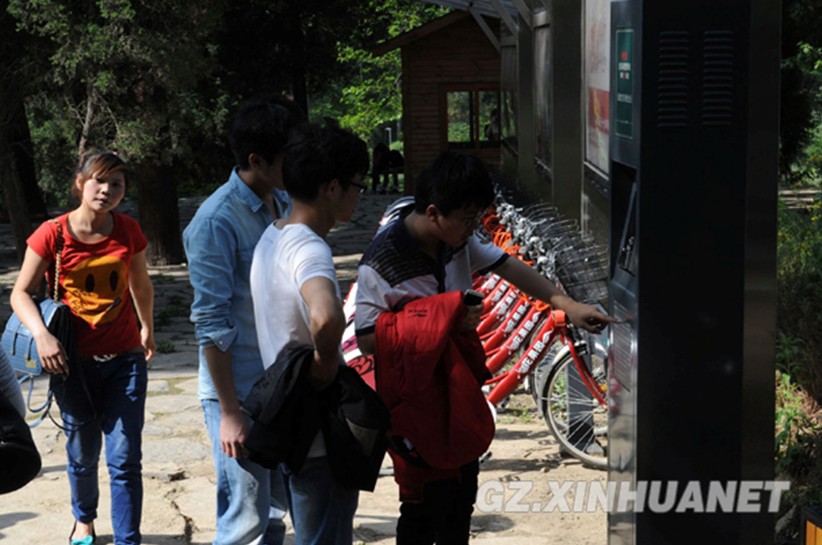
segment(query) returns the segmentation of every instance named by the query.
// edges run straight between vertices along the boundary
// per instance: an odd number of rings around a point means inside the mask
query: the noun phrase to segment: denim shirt
[[[235,168],[228,181],[203,202],[183,234],[191,284],[194,290],[190,319],[194,323],[196,340],[199,346],[199,380],[198,395],[200,399],[219,399],[205,359],[205,347],[215,346],[224,351],[231,350],[232,372],[238,399],[243,400],[264,370],[258,346],[249,278],[254,249],[262,233],[272,221],[269,210],[258,196],[242,181]],[[274,189],[274,199],[279,217],[290,214],[291,202],[286,192]]]

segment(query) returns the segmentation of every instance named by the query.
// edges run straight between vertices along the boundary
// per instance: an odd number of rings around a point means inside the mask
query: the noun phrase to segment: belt
[[[91,356],[92,360],[98,363],[104,363],[112,360],[118,356],[118,352],[113,354],[95,355]]]
[[[128,351],[118,353],[106,354],[102,354],[85,356],[80,359],[87,361],[92,361],[96,363],[105,363],[110,361],[114,359],[119,356],[127,354],[136,353],[144,353],[142,346],[138,346],[133,349]]]

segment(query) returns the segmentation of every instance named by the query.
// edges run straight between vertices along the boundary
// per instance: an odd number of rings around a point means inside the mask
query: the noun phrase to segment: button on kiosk
[[[771,544],[773,540],[773,451],[776,204],[780,2],[773,0],[709,0],[684,2],[631,0],[611,3],[610,136],[610,313],[622,321],[611,326],[609,356],[609,482],[613,496],[609,509],[608,545],[727,544]]]

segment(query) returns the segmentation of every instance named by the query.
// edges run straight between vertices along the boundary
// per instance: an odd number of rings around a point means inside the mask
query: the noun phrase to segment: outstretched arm
[[[593,333],[599,333],[610,323],[619,321],[602,313],[590,305],[578,302],[562,292],[545,277],[529,266],[517,259],[508,259],[493,271],[511,283],[524,292],[537,299],[548,303],[554,308],[563,310],[572,324]]]

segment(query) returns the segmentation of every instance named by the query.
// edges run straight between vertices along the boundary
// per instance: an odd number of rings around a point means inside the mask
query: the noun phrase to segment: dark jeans
[[[476,461],[461,467],[461,478],[435,481],[425,485],[423,503],[402,502],[400,509],[400,516],[397,527],[397,545],[467,545],[469,541],[471,515],[473,511],[473,505],[476,499],[479,463]]]
[[[141,541],[140,527],[143,493],[141,469],[141,433],[143,428],[147,381],[147,369],[144,355],[140,353],[125,353],[105,363],[84,362],[82,371],[78,367],[71,373],[75,376],[66,382],[66,389],[60,393],[62,419],[67,426],[66,439],[68,480],[70,485],[72,512],[76,520],[87,523],[96,519],[99,495],[98,482],[98,463],[104,437],[106,460],[110,479],[112,523],[115,545],[138,545]],[[83,390],[82,381],[78,379],[81,371],[96,407],[89,406],[88,393]]]

